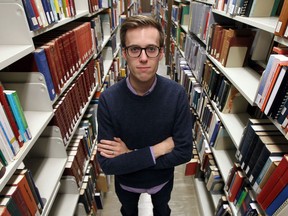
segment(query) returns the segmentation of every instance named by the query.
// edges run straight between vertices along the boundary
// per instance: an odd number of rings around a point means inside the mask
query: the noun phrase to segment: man
[[[156,74],[159,62],[164,56],[164,35],[161,25],[151,17],[138,15],[127,18],[121,26],[120,37],[123,57],[126,61],[129,73],[128,77],[108,88],[100,95],[97,118],[98,122],[98,133],[97,156],[101,167],[105,174],[115,175],[115,190],[121,204],[121,213],[125,216],[138,216],[138,203],[141,192],[151,194],[154,216],[169,215],[171,211],[168,204],[173,186],[174,167],[190,160],[192,155],[192,122],[187,95],[183,87],[173,81]]]

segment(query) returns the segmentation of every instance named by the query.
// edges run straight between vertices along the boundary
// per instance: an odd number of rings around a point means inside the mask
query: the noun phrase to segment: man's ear
[[[164,48],[162,47],[160,51],[159,58],[159,60],[162,60],[163,56],[164,58],[165,53],[164,52]]]
[[[122,56],[126,61],[127,59],[127,55],[125,49],[126,48],[122,48]]]

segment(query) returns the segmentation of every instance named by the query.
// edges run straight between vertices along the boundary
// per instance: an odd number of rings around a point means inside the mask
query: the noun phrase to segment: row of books
[[[88,61],[88,60],[94,52],[92,44],[91,26],[89,22],[83,23],[74,23],[66,25],[64,29],[59,29],[52,32],[48,32],[34,39],[35,41],[35,45],[39,47],[34,51],[26,56],[10,65],[2,71],[17,72],[39,72],[43,74],[51,101],[55,99],[56,95],[60,95],[63,87],[75,73],[79,72],[81,65]]]
[[[238,163],[234,163],[232,168],[230,170],[227,181],[224,188],[228,195],[227,200],[222,199],[224,200],[220,201],[224,204],[228,204],[228,201],[234,205],[237,211],[237,215],[264,215],[264,212],[260,206],[259,203],[257,203],[254,191],[252,190],[248,181],[245,175],[245,174]]]
[[[76,11],[75,0],[68,0],[70,1],[64,0],[22,0],[27,19],[31,32],[48,26],[66,17],[72,17],[76,15]]]
[[[190,36],[186,36],[185,39],[184,54],[188,64],[193,73],[193,74],[198,82],[201,83],[202,81],[203,74],[203,70],[204,64],[207,58],[206,53],[206,51],[204,47],[200,45],[200,43],[196,40]]]
[[[203,4],[198,2],[191,2],[190,5],[190,20],[191,20],[188,27],[190,33],[192,33],[197,36],[200,40],[205,41],[207,40],[208,33],[209,27],[210,26],[214,23],[215,23],[214,17],[212,13],[212,6],[207,4]]]
[[[211,100],[213,100],[218,109],[223,113],[241,113],[246,112],[248,106],[248,102],[246,100],[231,82],[229,82],[225,76],[214,66],[210,60],[206,60],[204,67],[202,84],[203,88]]]
[[[32,173],[29,169],[17,169],[0,193],[0,215],[21,215],[25,216],[32,215],[39,215],[41,214],[45,204],[41,198],[41,195],[34,181]]]
[[[90,61],[80,74],[75,78],[73,82],[65,91],[53,105],[54,113],[53,119],[49,124],[58,126],[60,129],[64,144],[67,145],[77,122],[82,114],[82,110],[87,103],[92,91],[96,86],[95,74],[94,67],[94,62]]]
[[[276,183],[272,181],[278,181],[281,175],[288,176],[285,173],[287,166],[283,160],[287,160],[286,154],[288,153],[288,142],[271,121],[267,119],[250,119],[243,133],[239,148],[235,154],[240,166],[256,194],[258,194],[257,199],[258,202],[265,211],[275,198],[285,186],[287,182],[286,178],[281,179],[277,188],[275,188],[275,192],[271,193],[275,184]],[[277,173],[273,174],[278,168],[277,180],[271,177]],[[269,197],[265,203],[263,200]],[[270,182],[274,183],[274,185]]]
[[[0,89],[0,104],[1,102],[0,111],[0,140],[1,138],[0,147],[0,160],[2,165],[6,166],[15,160],[16,156],[19,152],[24,143],[31,139],[32,137],[22,106],[20,100],[16,91],[14,90],[5,90],[1,84]]]
[[[200,177],[205,183],[207,190],[212,194],[222,194],[223,192],[224,185],[224,181],[221,175],[213,155],[204,131],[202,126],[199,120],[195,122],[193,130],[195,134],[195,145],[197,150],[200,163],[200,169],[202,173],[201,177]]]
[[[261,4],[264,2],[257,0],[216,0],[215,4],[215,8],[218,10],[223,11],[228,14],[233,15],[237,15],[249,17],[262,17],[279,16],[280,13],[283,5],[284,0],[271,0],[265,1],[265,5]]]
[[[109,7],[109,1],[107,0],[88,0],[88,4],[89,10],[90,13],[94,13],[98,11],[100,9],[105,9]]]
[[[232,25],[223,25],[216,23],[209,25],[209,34],[207,40],[207,52],[218,61],[225,67],[241,67],[246,64],[246,60],[252,46],[254,38],[254,33],[251,29],[247,28],[243,29],[236,29],[236,27]]]
[[[255,102],[262,112],[264,112],[267,116],[271,116],[271,118],[276,119],[281,126],[288,132],[287,121],[284,120],[287,118],[288,94],[288,70],[287,72],[288,66],[288,57],[284,55],[280,54],[271,54],[268,61],[267,66],[262,75],[258,89]]]
[[[189,22],[189,16],[190,6],[189,4],[181,3],[179,5],[177,4],[172,5],[172,10],[171,12],[172,20],[177,23],[181,25],[188,26]],[[175,1],[174,3],[176,3]]]

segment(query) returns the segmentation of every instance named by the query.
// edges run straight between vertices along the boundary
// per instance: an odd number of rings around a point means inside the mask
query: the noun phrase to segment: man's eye
[[[151,47],[147,47],[147,50],[150,52],[155,52],[156,51],[156,47],[150,46]]]
[[[139,52],[140,48],[138,47],[131,47],[130,50],[132,52]]]

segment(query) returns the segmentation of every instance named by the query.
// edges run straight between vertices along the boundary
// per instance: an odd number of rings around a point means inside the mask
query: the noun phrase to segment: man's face
[[[127,62],[130,72],[130,79],[131,79],[137,82],[148,82],[153,80],[158,68],[158,63],[163,57],[163,51],[161,48],[159,56],[153,58],[149,58],[146,54],[144,50],[141,51],[141,55],[139,57],[133,58],[128,55],[124,48],[122,51],[123,56]],[[126,33],[126,47],[133,46],[138,46],[142,48],[145,48],[152,45],[159,47],[159,33],[157,29],[152,27],[146,27],[142,28],[138,28],[129,30]]]

